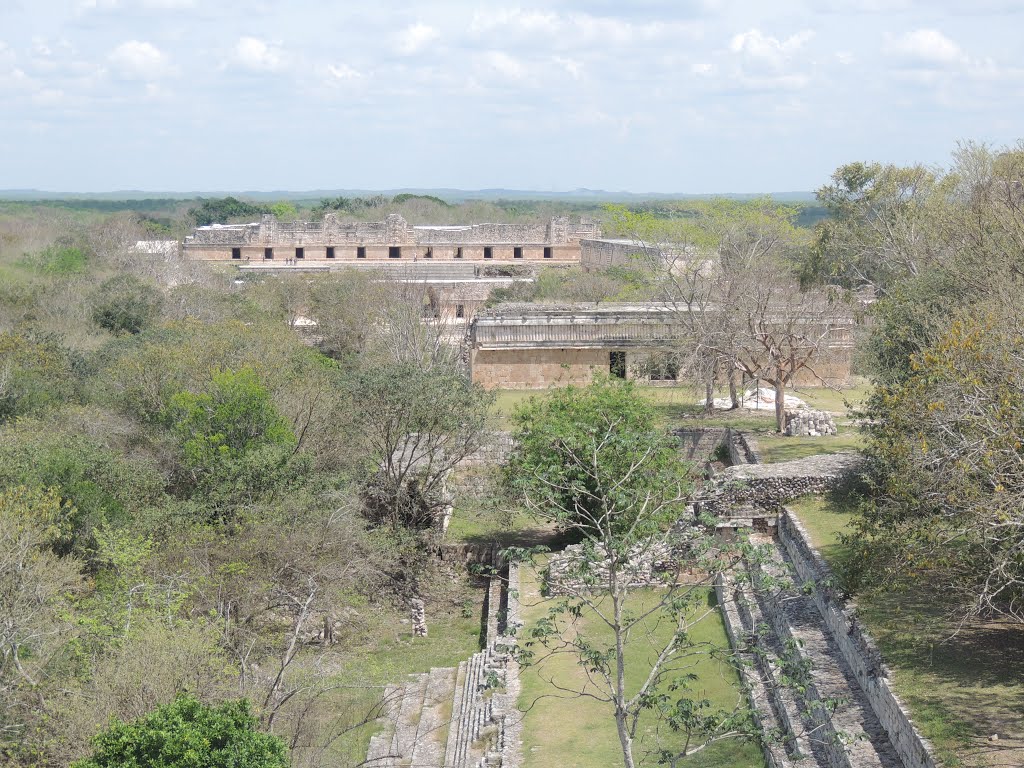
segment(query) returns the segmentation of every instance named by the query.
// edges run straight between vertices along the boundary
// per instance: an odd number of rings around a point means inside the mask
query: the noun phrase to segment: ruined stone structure
[[[788,436],[809,436],[813,437],[838,434],[838,430],[831,414],[826,411],[806,409],[786,410],[784,433]]]
[[[554,217],[545,224],[481,224],[446,226],[413,226],[398,214],[389,215],[383,222],[342,222],[333,214],[326,214],[321,222],[280,222],[272,214],[265,214],[258,223],[200,226],[183,242],[185,256],[195,259],[248,263],[292,260],[305,264],[336,265],[374,262],[387,263],[427,260],[438,262],[502,262],[540,265],[553,264],[580,264],[580,239],[600,236],[599,226],[592,222],[572,223],[568,217]]]
[[[509,304],[482,311],[471,324],[469,339],[469,364],[473,380],[488,388],[538,389],[561,385],[590,383],[596,372],[651,381],[675,382],[685,373],[672,363],[667,353],[681,344],[682,331],[672,311],[664,306],[639,304],[565,305],[513,305]],[[843,386],[849,383],[852,346],[851,334],[853,318],[837,323],[831,330],[827,353],[814,368],[830,385]],[[808,370],[797,375],[796,386],[820,384],[818,378]]]
[[[511,562],[504,574],[491,577],[485,604],[486,637],[483,649],[455,667],[433,668],[427,673],[412,675],[402,684],[390,685],[385,689],[385,730],[371,738],[365,765],[369,768],[399,768],[404,765],[425,768],[518,768],[522,761],[521,737],[522,713],[516,708],[520,690],[518,665],[511,651],[516,642],[515,635],[521,624],[518,600],[519,577],[517,564]]]
[[[657,256],[657,249],[627,238],[587,238],[580,241],[581,251],[581,265],[584,269],[593,270],[605,269],[614,266],[627,266],[641,262],[646,259]]]

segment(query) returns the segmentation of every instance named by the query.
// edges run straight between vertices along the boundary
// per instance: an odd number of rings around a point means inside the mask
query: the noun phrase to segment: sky
[[[1024,0],[830,0],[731,2],[721,0],[550,0],[534,4],[363,0],[0,0],[0,189],[39,189],[66,192],[448,188],[710,193],[814,190],[841,164],[857,160],[945,165],[958,141],[973,140],[1004,147],[1024,136]]]

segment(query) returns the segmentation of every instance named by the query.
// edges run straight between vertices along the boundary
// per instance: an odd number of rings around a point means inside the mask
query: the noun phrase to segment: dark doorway
[[[335,247],[326,247],[326,259],[335,259]]]
[[[241,248],[235,247],[231,249],[231,258],[237,260],[241,260]]]
[[[357,246],[357,253],[356,257],[359,259],[366,259],[366,246]]]
[[[493,259],[493,249],[490,247],[485,247],[483,257],[485,259]]]
[[[432,248],[427,248],[424,254],[424,258],[427,259],[432,259]]]
[[[543,258],[548,259],[553,258],[553,249],[550,247],[544,247]]]
[[[463,257],[463,251],[462,247],[458,247],[455,253],[454,258],[458,259],[462,259]]]
[[[623,351],[610,351],[610,361],[609,372],[612,377],[626,379],[626,353]]]
[[[304,248],[299,247],[295,249],[295,259],[304,259]]]
[[[273,248],[264,248],[264,258],[267,260],[272,260],[274,257],[273,252]]]
[[[514,247],[513,257],[516,259],[523,259],[523,247]]]
[[[397,259],[401,258],[401,248],[396,246],[390,246],[388,256],[392,259]]]

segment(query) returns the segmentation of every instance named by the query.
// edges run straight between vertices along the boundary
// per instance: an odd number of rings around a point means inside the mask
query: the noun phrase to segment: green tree
[[[272,402],[268,392],[250,367],[236,371],[226,370],[213,372],[209,390],[201,393],[181,392],[171,398],[167,412],[168,422],[179,440],[185,463],[197,476],[214,475],[226,467],[263,447],[281,447],[290,452],[295,448],[295,436]]]
[[[426,366],[410,362],[374,362],[357,372],[350,384],[352,402],[356,412],[356,429],[368,446],[371,478],[365,485],[367,512],[371,518],[394,528],[425,529],[434,524],[441,510],[449,502],[444,484],[450,472],[460,461],[480,448],[493,395],[472,384],[461,371],[448,364]]]
[[[584,388],[567,387],[527,402],[514,416],[516,445],[506,467],[506,485],[531,513],[582,539],[580,546],[554,557],[542,576],[547,592],[564,596],[554,601],[547,615],[520,639],[520,661],[539,666],[549,654],[570,653],[587,672],[585,687],[564,692],[605,702],[614,720],[626,768],[636,766],[635,741],[642,716],[647,712],[671,730],[685,733],[684,745],[664,744],[663,759],[675,764],[718,740],[750,734],[750,723],[739,697],[733,710],[714,710],[691,687],[692,679],[683,668],[698,657],[728,652],[692,641],[692,626],[715,615],[715,608],[708,605],[708,583],[693,579],[681,584],[671,565],[658,574],[655,561],[714,575],[729,568],[728,548],[710,549],[711,539],[700,526],[681,526],[689,484],[688,465],[680,461],[674,438],[657,428],[652,407],[628,384],[602,379]],[[644,637],[644,657],[649,659],[639,686],[626,679],[630,637]],[[662,587],[642,607],[633,597],[637,582],[652,581]],[[597,629],[588,630],[576,620],[585,615]]]
[[[72,763],[72,768],[239,768],[288,768],[287,747],[279,737],[258,732],[258,722],[251,712],[248,702],[243,699],[211,707],[185,695],[132,722],[114,721],[106,730],[95,736],[92,756]]]
[[[95,293],[92,300],[92,316],[95,323],[114,334],[138,334],[157,317],[162,303],[162,297],[156,289],[131,274],[122,274],[114,277],[103,283]]]
[[[877,494],[858,517],[858,534],[849,538],[862,556],[854,559],[862,580],[892,585],[926,581],[957,601],[954,610],[971,617],[1002,614],[1024,623],[1024,472],[1021,460],[1024,455],[1024,344],[1020,331],[1024,318],[1016,309],[1010,315],[962,311],[933,344],[911,358],[909,375],[901,382],[878,390],[870,402],[869,415],[873,421],[868,448]]]

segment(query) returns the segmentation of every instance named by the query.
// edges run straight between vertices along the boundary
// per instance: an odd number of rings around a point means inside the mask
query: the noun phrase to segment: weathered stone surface
[[[797,410],[786,410],[785,415],[785,426],[784,431],[787,436],[810,436],[814,437],[828,435],[837,435],[838,431],[832,416],[828,411],[804,409]]]
[[[718,474],[702,490],[697,500],[698,510],[721,518],[738,517],[750,517],[751,510],[778,513],[785,502],[807,493],[821,492],[842,483],[862,465],[863,459],[859,453],[848,452],[829,455],[818,455],[793,461],[770,464],[746,464],[729,467]]]

